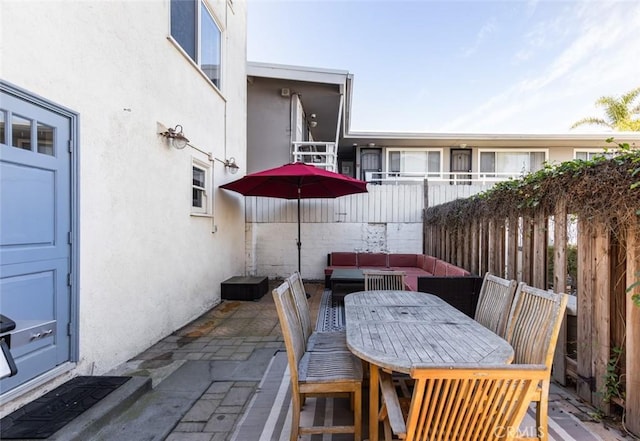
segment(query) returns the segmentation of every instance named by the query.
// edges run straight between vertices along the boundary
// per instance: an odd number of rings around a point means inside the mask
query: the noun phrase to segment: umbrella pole
[[[298,237],[297,241],[298,255],[298,272],[301,273],[301,229],[300,208],[300,203],[301,205],[300,198],[301,200],[300,196],[301,190],[299,186],[298,189],[297,211],[298,231]]]

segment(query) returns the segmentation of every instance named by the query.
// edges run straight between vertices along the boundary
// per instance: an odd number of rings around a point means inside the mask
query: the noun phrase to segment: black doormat
[[[0,439],[46,439],[89,408],[130,379],[132,377],[100,376],[81,376],[72,379],[48,393],[10,414],[0,420]]]

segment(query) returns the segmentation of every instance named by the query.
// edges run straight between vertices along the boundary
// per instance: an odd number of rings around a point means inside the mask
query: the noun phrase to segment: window
[[[580,150],[574,150],[575,159],[586,160],[592,160],[596,157],[600,156],[604,156],[606,158],[611,158],[616,154],[611,151],[606,151],[603,149],[582,149]]]
[[[219,89],[221,77],[221,31],[213,15],[203,1],[193,0],[171,0],[171,36],[181,47],[190,58],[197,64],[208,79]]]
[[[211,206],[212,206],[208,189],[210,180],[210,166],[193,158],[192,163],[192,214],[202,214],[207,215],[211,214]]]
[[[441,172],[441,150],[435,150],[416,149],[406,150],[388,149],[387,154],[388,171],[391,173],[416,174],[431,176],[439,176]]]
[[[480,173],[487,174],[499,173],[505,175],[520,175],[536,171],[542,169],[546,156],[545,151],[480,151]]]

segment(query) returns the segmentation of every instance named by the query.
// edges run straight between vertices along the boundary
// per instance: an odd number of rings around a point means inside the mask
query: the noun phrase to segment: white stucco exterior
[[[79,312],[77,374],[101,374],[132,357],[220,302],[220,282],[232,275],[244,274],[244,223],[242,198],[219,191],[217,187],[244,174],[246,159],[246,16],[245,3],[207,0],[222,29],[222,84],[220,93],[170,38],[170,0],[123,1],[83,2],[55,1],[3,1],[1,19],[1,79],[79,113],[79,214],[79,285],[77,289]],[[191,216],[191,176],[193,158],[212,166],[213,217]],[[170,128],[180,123],[194,148],[174,149],[158,133],[158,122]],[[228,174],[221,162],[212,161],[199,149],[221,159],[235,157],[240,169],[237,175]]]

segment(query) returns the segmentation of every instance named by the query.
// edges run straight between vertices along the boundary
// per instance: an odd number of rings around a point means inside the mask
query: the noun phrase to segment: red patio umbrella
[[[298,271],[300,271],[301,263],[300,221],[300,200],[311,198],[334,198],[346,195],[367,192],[365,181],[358,180],[344,175],[328,171],[308,164],[298,162],[271,169],[249,174],[235,181],[220,186],[220,188],[234,191],[247,196],[259,196],[298,200],[298,237],[297,241],[298,253]]]

